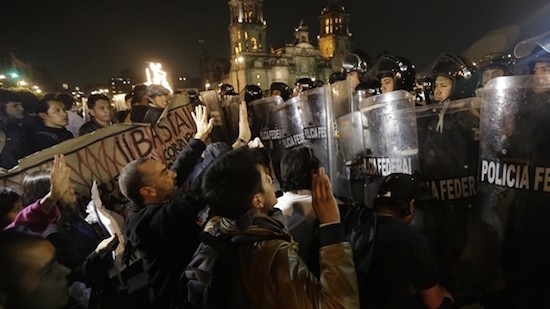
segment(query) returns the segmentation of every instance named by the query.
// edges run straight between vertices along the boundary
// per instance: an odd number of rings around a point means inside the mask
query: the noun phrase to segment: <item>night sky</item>
[[[2,3],[0,11],[0,56],[10,52],[33,65],[44,68],[60,82],[68,82],[71,86],[89,83],[106,83],[109,78],[128,68],[142,76],[147,61],[158,61],[171,70],[191,77],[200,75],[198,60],[204,52],[216,57],[227,57],[229,53],[228,25],[229,11],[226,0],[112,0],[36,1],[14,0]],[[474,44],[475,50],[471,54],[479,56],[488,51],[510,51],[519,40],[550,30],[550,5],[548,0],[425,0],[421,1],[389,0],[342,0],[350,15],[350,31],[352,35],[352,49],[361,48],[374,58],[383,51],[410,58],[422,72],[441,52],[464,53]],[[292,31],[303,18],[310,30],[310,40],[317,46],[316,37],[319,31],[318,16],[327,0],[264,0],[264,17],[267,22],[267,40],[269,46],[278,47],[293,40]],[[478,41],[492,32],[507,34],[503,36],[490,36],[492,40]]]

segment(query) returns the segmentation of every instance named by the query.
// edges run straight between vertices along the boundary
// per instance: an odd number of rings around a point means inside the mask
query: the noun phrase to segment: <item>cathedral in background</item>
[[[326,82],[332,73],[340,71],[341,61],[346,54],[350,52],[349,15],[341,4],[332,4],[325,7],[319,16],[320,28],[318,39],[318,47],[314,46],[310,40],[308,26],[301,22],[294,30],[294,42],[286,44],[279,48],[268,50],[266,40],[267,24],[263,17],[262,0],[229,0],[230,22],[229,29],[231,54],[228,65],[228,59],[219,59],[205,58],[201,65],[203,69],[203,77],[205,84],[215,85],[221,83],[231,83],[239,93],[246,85],[253,84],[267,90],[272,82],[282,82],[292,87],[295,81],[301,78],[309,78]]]

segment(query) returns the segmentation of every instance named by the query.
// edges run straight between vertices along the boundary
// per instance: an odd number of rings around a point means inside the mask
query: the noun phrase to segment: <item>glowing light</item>
[[[18,85],[21,86],[27,86],[28,84],[26,81],[22,80],[18,82]]]
[[[167,73],[162,68],[162,64],[160,63],[155,63],[151,62],[146,70],[147,81],[146,83],[147,85],[154,84],[158,84],[163,86],[172,92],[172,89],[167,80]]]
[[[6,76],[4,74],[0,74],[0,80],[5,79],[6,79]]]
[[[16,78],[20,77],[19,76],[17,73],[13,72],[11,74],[10,72],[10,77],[15,79]]]
[[[244,62],[244,58],[242,56],[238,56],[240,57],[237,57],[237,62],[239,63],[243,63]]]

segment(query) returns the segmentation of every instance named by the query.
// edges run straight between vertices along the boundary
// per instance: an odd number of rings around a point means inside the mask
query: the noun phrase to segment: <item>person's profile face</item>
[[[5,106],[5,111],[8,116],[9,117],[17,119],[23,119],[24,117],[24,109],[21,102],[8,102]]]
[[[436,102],[440,102],[444,101],[450,97],[452,90],[453,83],[452,80],[446,77],[442,76],[437,76],[437,77],[434,84],[434,99]]]
[[[504,70],[500,68],[486,68],[488,69],[484,70],[481,79],[481,85],[484,86],[492,79],[496,78],[497,77],[504,76]]]
[[[169,96],[165,94],[161,94],[154,97],[149,97],[149,98],[154,105],[160,108],[165,108],[168,103]]]
[[[383,77],[380,81],[381,85],[380,87],[380,91],[383,93],[387,93],[393,91],[395,86],[394,83],[394,79],[391,77]]]
[[[543,61],[545,62],[539,62],[535,63],[533,70],[534,78],[534,83],[533,87],[535,93],[539,93],[546,92],[550,90],[550,62]]]
[[[263,192],[258,193],[262,195],[263,205],[262,211],[266,213],[273,209],[273,208],[277,202],[275,191],[273,187],[273,177],[267,168],[261,165],[257,165],[257,170],[261,173],[262,186]]]
[[[168,200],[176,195],[178,189],[176,176],[178,175],[173,171],[167,168],[166,165],[158,161],[150,159],[145,162],[140,166],[140,170],[143,170],[148,176],[148,186],[152,187],[155,191],[156,196],[160,202],[164,202]]]
[[[41,118],[42,118],[45,125],[50,127],[61,128],[65,127],[68,123],[68,115],[62,102],[54,100],[48,102],[49,107],[46,113],[40,113]]]
[[[20,303],[21,307],[30,308],[63,308],[69,300],[68,285],[67,275],[71,272],[68,268],[60,264],[56,260],[56,251],[52,244],[47,241],[43,241],[35,244],[21,251],[19,260],[22,265],[25,265],[23,272],[20,277],[21,279],[19,286],[21,291],[16,302]]]

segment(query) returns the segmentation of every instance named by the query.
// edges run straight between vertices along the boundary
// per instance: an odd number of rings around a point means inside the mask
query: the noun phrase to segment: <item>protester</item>
[[[155,125],[157,121],[160,117],[167,105],[169,101],[170,90],[167,89],[161,85],[152,84],[147,87],[146,92],[148,98],[150,102],[147,111],[144,116],[143,121],[152,124],[150,125]]]
[[[87,134],[106,127],[112,125],[113,109],[110,100],[106,95],[102,94],[95,94],[89,96],[87,100],[88,111],[91,117],[91,120],[82,125],[78,130],[78,134],[79,136]]]
[[[25,115],[20,96],[12,91],[0,89],[0,167],[7,169],[10,169],[18,164],[18,160],[27,155],[30,154],[30,148],[26,134],[22,127],[22,122]]]
[[[58,100],[62,102],[65,107],[65,110],[68,116],[68,124],[66,125],[66,129],[71,132],[73,136],[77,136],[79,128],[85,123],[84,119],[78,114],[78,110],[75,99],[72,95],[65,93],[59,93],[54,97]]]
[[[24,197],[26,206],[17,215],[13,221],[9,224],[7,228],[18,226],[22,226],[27,228],[36,233],[40,234],[44,232],[50,223],[54,222],[59,215],[60,211],[57,205],[57,203],[70,187],[70,168],[66,166],[65,159],[63,155],[58,156],[54,156],[53,165],[49,173],[50,183],[43,192],[48,192],[42,197],[37,197],[34,201]]]
[[[193,306],[220,308],[355,308],[359,307],[357,286],[350,244],[346,242],[336,202],[327,176],[322,168],[313,176],[312,191],[312,205],[319,219],[321,246],[320,253],[321,275],[319,279],[309,271],[306,265],[298,255],[297,246],[284,227],[280,211],[274,208],[277,201],[272,184],[272,169],[269,157],[261,150],[243,147],[229,152],[218,159],[207,170],[203,180],[202,191],[215,216],[205,225],[203,241],[185,274],[187,280],[188,300]],[[218,258],[214,261],[203,252],[218,251]]]
[[[6,309],[24,308],[29,309],[54,309],[69,308],[68,277],[70,270],[56,261],[56,250],[50,242],[38,235],[14,229],[0,232],[0,286],[0,307]]]
[[[42,125],[33,132],[30,139],[31,141],[31,146],[34,152],[53,146],[74,137],[72,133],[65,128],[68,123],[68,115],[62,102],[55,98],[55,96],[49,96],[45,95],[42,99],[38,101],[37,109],[36,109],[39,116],[42,120]]]
[[[139,84],[134,87],[132,93],[133,93],[132,104],[130,114],[130,118],[131,122],[135,122],[139,123],[144,122],[144,117],[147,111],[149,102],[146,91],[147,85],[143,84]]]
[[[180,275],[190,260],[198,244],[200,229],[196,222],[197,214],[205,206],[185,194],[179,195],[178,190],[188,177],[206,147],[205,142],[208,138],[213,126],[213,120],[207,121],[207,112],[205,106],[197,106],[192,115],[197,127],[197,132],[178,156],[169,170],[164,163],[148,158],[141,158],[128,163],[121,171],[118,182],[121,191],[132,203],[133,211],[130,215],[127,228],[128,238],[132,244],[140,253],[144,261],[144,267],[149,276],[150,296],[150,308],[170,308],[175,304],[177,283]]]
[[[278,200],[275,206],[282,211],[289,232],[292,236],[294,240],[298,242],[299,248],[298,252],[301,258],[308,264],[308,268],[312,269],[312,264],[318,268],[318,244],[315,244],[314,232],[318,226],[317,217],[313,208],[311,191],[312,181],[312,174],[318,172],[320,165],[319,159],[313,154],[313,150],[308,147],[298,147],[290,150],[284,155],[280,162],[281,168],[281,178],[283,194]],[[312,257],[311,261],[309,258],[310,254]]]
[[[22,198],[18,192],[11,188],[7,187],[0,187],[0,230],[3,229],[14,221],[18,213],[22,210],[23,202]]]

